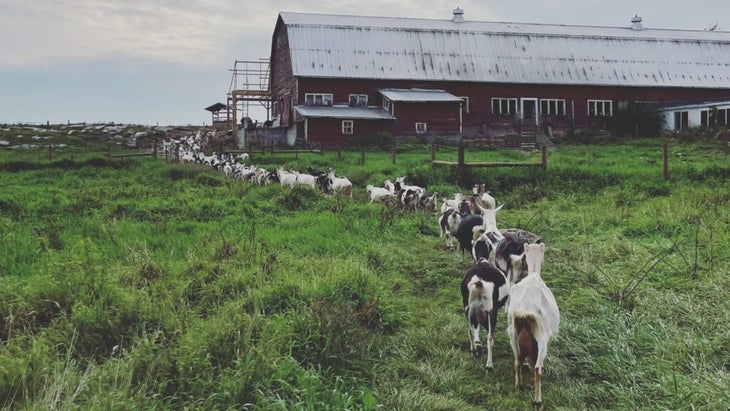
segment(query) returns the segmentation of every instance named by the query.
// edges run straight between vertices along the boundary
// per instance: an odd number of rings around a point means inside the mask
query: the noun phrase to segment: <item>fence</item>
[[[468,173],[466,172],[467,168],[480,168],[503,167],[542,167],[543,169],[547,169],[547,162],[548,160],[546,147],[542,147],[541,152],[541,163],[529,162],[473,162],[469,163],[465,162],[464,144],[459,144],[458,149],[458,154],[456,162],[451,161],[435,160],[435,150],[432,145],[432,164],[437,165],[457,166],[457,172],[459,185],[464,186],[471,186],[470,182],[466,181]]]

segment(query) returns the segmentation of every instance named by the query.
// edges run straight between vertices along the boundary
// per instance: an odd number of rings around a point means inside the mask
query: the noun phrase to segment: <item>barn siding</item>
[[[272,100],[278,102],[281,108],[280,122],[279,125],[285,128],[291,125],[293,117],[293,107],[297,104],[296,95],[296,78],[293,76],[286,25],[279,19],[275,29],[275,33],[273,37],[270,63],[271,77],[271,90]]]
[[[396,135],[416,135],[415,123],[420,122],[427,124],[427,134],[432,135],[453,135],[459,133],[459,127],[460,123],[459,114],[460,107],[458,103],[448,102],[430,102],[416,103],[394,102],[394,112],[396,119],[396,123],[394,129]]]
[[[318,143],[326,147],[340,147],[346,144],[347,139],[356,138],[364,138],[371,137],[380,132],[392,132],[393,120],[359,120],[353,119],[354,125],[352,135],[346,135],[342,134],[342,121],[348,119],[322,118],[310,118],[306,120],[307,126],[307,142]]]

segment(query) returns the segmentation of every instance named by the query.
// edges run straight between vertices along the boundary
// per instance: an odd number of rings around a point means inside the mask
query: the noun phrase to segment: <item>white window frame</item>
[[[382,105],[385,110],[390,112],[391,106],[391,102],[389,98],[385,97],[383,97],[383,105]]]
[[[460,96],[458,97],[462,100],[461,104],[461,108],[463,113],[468,114],[469,112],[469,97],[465,96]]]
[[[495,97],[491,99],[492,107],[492,114],[501,115],[513,115],[517,114],[518,100],[517,98],[503,98]]]
[[[674,126],[674,130],[683,130],[689,127],[689,111],[684,110],[682,111],[677,111],[673,112]]]
[[[342,134],[345,135],[352,135],[354,132],[354,121],[352,120],[342,120],[341,127],[342,125]]]
[[[563,99],[540,99],[539,107],[539,111],[541,116],[566,116],[566,101]]]
[[[349,106],[352,106],[367,107],[368,103],[368,95],[366,94],[349,94],[348,98],[348,102]]]
[[[415,130],[417,134],[423,134],[427,133],[427,123],[423,122],[416,122],[415,125]]]
[[[718,108],[712,109],[702,110],[701,109],[700,116],[701,119],[700,124],[701,127],[705,127],[726,126],[730,124],[730,108]],[[713,112],[716,116],[712,117]]]
[[[332,106],[333,99],[333,95],[330,93],[305,93],[305,105],[310,106]]]
[[[587,100],[587,113],[588,117],[612,117],[613,113],[612,108],[613,104],[612,100]]]

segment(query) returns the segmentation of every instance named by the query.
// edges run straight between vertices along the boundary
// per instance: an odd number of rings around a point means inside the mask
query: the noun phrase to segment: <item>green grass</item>
[[[111,159],[82,147],[49,161],[42,149],[0,151],[0,406],[9,409],[173,409],[446,410],[529,409],[532,389],[516,391],[504,314],[500,312],[493,371],[487,372],[484,359],[470,357],[458,287],[468,263],[444,247],[434,214],[405,212],[369,203],[363,187],[400,176],[446,196],[471,189],[457,186],[454,169],[430,165],[430,147],[414,145],[400,148],[395,165],[390,153],[366,153],[366,165],[358,165],[361,153],[277,155],[254,155],[253,162],[261,167],[332,167],[355,182],[355,198],[328,197],[307,189],[285,190],[278,186],[261,187],[228,180],[211,169],[144,158]],[[725,294],[730,287],[728,161],[720,147],[704,142],[670,144],[670,180],[663,180],[661,140],[634,140],[605,146],[564,146],[550,153],[548,169],[473,169],[473,182],[484,182],[503,208],[498,215],[499,227],[522,227],[541,234],[548,243],[542,276],[553,290],[562,313],[560,336],[551,344],[542,385],[546,408],[564,410],[684,409],[723,410],[730,404],[730,304]],[[498,150],[469,151],[467,161],[539,161],[540,154]],[[436,158],[455,160],[456,150],[441,148]]]

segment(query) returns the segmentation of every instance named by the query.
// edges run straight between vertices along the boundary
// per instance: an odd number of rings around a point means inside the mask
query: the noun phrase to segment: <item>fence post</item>
[[[343,150],[339,149],[337,151],[337,159],[339,162],[342,158],[342,151]]]
[[[460,186],[465,187],[466,185],[466,169],[465,164],[464,147],[464,143],[459,143],[458,148],[458,160],[457,169],[458,179]]]
[[[433,143],[431,143],[431,161],[434,161],[436,158],[436,151],[435,144]]]
[[[111,157],[112,155],[112,147],[110,143],[108,146],[108,156]]]
[[[547,153],[547,147],[545,146],[543,146],[541,150],[542,167],[545,171],[547,168],[547,158],[548,160]]]
[[[397,160],[397,147],[395,144],[392,149],[392,163],[395,164],[396,164]]]
[[[153,141],[153,159],[157,160],[157,138],[154,138]]]
[[[49,161],[52,161],[52,147],[53,147],[51,143],[48,147],[49,148],[48,157]]]
[[[360,165],[364,165],[365,163],[365,151],[363,151],[361,152]]]
[[[663,150],[663,173],[664,179],[665,181],[669,180],[669,176],[668,157],[668,141],[666,140],[664,141]]]

